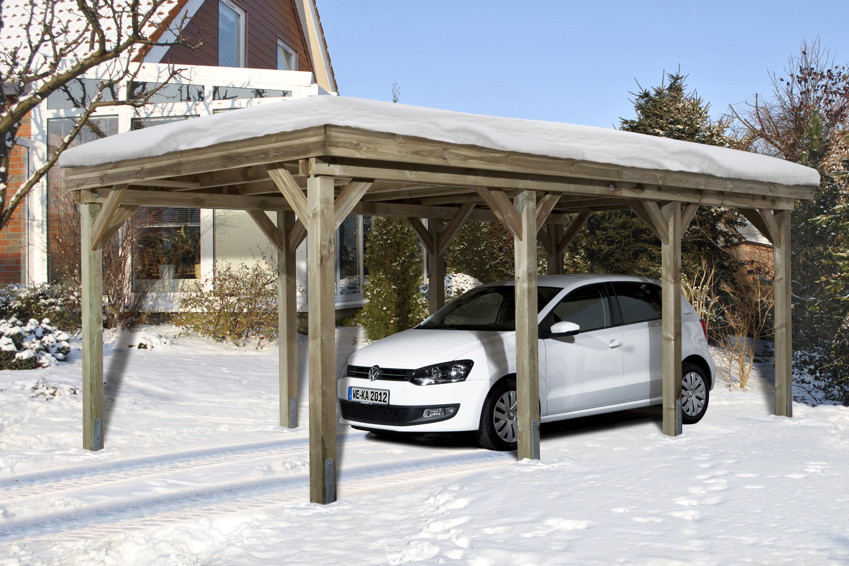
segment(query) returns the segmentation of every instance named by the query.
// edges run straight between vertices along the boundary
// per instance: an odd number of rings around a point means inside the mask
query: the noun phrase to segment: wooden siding
[[[233,0],[246,14],[246,53],[245,68],[277,69],[277,41],[281,40],[297,53],[298,70],[312,72],[312,65],[298,17],[296,8],[292,0]],[[192,43],[200,43],[196,49],[178,46],[172,47],[163,59],[163,63],[218,66],[218,0],[206,0],[186,27],[183,34]]]

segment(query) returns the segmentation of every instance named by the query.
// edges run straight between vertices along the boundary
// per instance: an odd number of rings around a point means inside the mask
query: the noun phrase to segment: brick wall
[[[25,202],[17,208],[10,222],[0,232],[0,284],[19,283],[26,283],[25,263],[26,243],[26,213]],[[27,177],[27,147],[17,146],[13,148],[10,164],[9,190],[7,194],[7,203],[15,193],[17,187],[24,182]],[[18,134],[19,138],[29,139],[31,132],[31,124],[28,116],[23,122]]]

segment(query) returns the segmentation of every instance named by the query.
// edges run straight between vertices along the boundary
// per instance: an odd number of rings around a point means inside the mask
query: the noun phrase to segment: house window
[[[371,223],[371,217],[355,215],[349,215],[340,226],[336,233],[337,271],[337,287],[336,291],[337,299],[342,302],[359,299],[363,296],[365,277],[363,239],[370,229]]]
[[[200,208],[170,208],[140,207],[135,213],[139,226],[133,253],[134,287],[137,291],[143,289],[164,292],[177,291],[181,289],[180,280],[193,280],[198,278],[200,265]],[[134,130],[191,118],[193,116],[170,116],[165,117],[134,118],[130,126]]]
[[[297,70],[297,55],[295,51],[284,43],[278,40],[277,47],[277,70],[289,70],[293,71]]]
[[[72,194],[64,190],[62,170],[59,166],[54,166],[48,172],[47,195],[47,231],[48,245],[47,259],[48,281],[52,282],[73,280],[79,268],[79,211]],[[89,118],[72,143],[71,147],[118,133],[119,121],[117,116],[101,116]],[[62,142],[72,131],[76,122],[76,118],[53,118],[47,120],[47,138],[49,155],[53,155]]]
[[[244,55],[244,47],[245,43],[244,24],[245,13],[233,3],[227,0],[219,0],[219,28],[218,32],[219,60],[219,66],[241,67],[245,66]]]

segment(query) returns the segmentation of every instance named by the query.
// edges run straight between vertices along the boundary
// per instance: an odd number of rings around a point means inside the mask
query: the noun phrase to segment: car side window
[[[578,324],[583,332],[594,330],[611,326],[611,315],[608,301],[602,285],[590,285],[575,290],[570,293],[556,305],[546,318],[544,326],[549,329],[552,324],[562,321],[568,321]]]
[[[662,318],[662,295],[661,290],[657,285],[641,282],[615,282],[613,286],[617,297],[623,324],[627,324],[655,320]]]

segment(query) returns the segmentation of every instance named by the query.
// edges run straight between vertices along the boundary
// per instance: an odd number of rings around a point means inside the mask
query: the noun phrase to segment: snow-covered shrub
[[[69,335],[51,325],[49,319],[45,319],[40,322],[34,318],[25,323],[15,317],[7,319],[0,319],[0,369],[32,369],[38,367],[49,367],[60,361],[66,361],[70,352]]]
[[[75,331],[81,327],[81,296],[79,288],[73,285],[60,283],[58,284],[44,284],[32,287],[27,287],[19,285],[9,285],[0,289],[0,319],[37,320],[49,319],[51,324],[69,331]]]
[[[187,331],[211,338],[219,342],[230,342],[236,345],[243,345],[247,339],[257,339],[258,349],[266,342],[276,339],[277,333],[277,271],[268,261],[263,260],[252,266],[241,265],[237,269],[228,264],[217,267],[215,276],[211,282],[197,283],[180,299],[180,310],[173,322]]]

